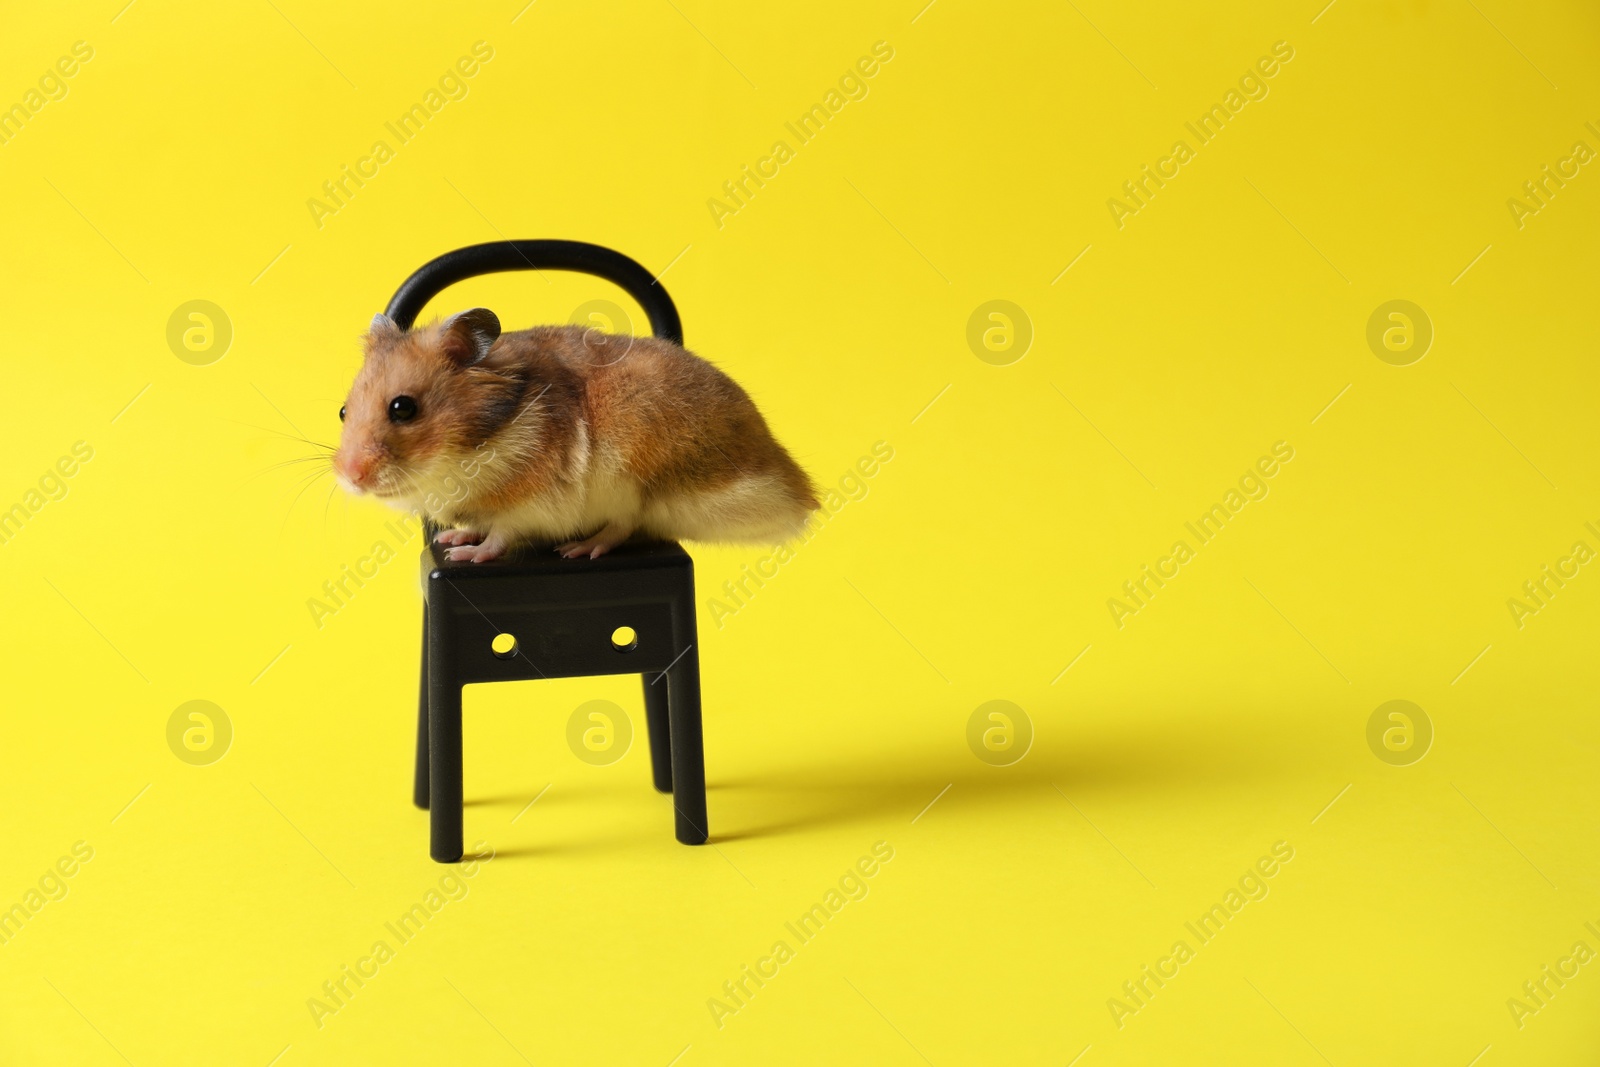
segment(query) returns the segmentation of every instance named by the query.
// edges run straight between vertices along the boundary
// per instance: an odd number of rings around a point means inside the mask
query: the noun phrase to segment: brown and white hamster
[[[437,537],[455,561],[490,562],[519,544],[560,542],[555,549],[568,558],[598,557],[632,535],[714,542],[781,542],[799,533],[818,502],[813,482],[775,439],[746,391],[710,363],[668,341],[606,334],[576,326],[547,326],[502,334],[497,316],[479,307],[406,332],[380,314],[364,339],[365,361],[339,414],[344,427],[332,465],[343,487],[428,516],[443,529]]]

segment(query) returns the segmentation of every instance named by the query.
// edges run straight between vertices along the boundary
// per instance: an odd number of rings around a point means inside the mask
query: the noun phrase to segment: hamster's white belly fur
[[[509,541],[553,542],[590,535],[607,528],[674,540],[779,542],[798,533],[804,522],[804,514],[796,514],[781,483],[771,476],[744,476],[716,489],[677,494],[645,504],[638,481],[626,470],[620,454],[606,443],[594,444],[586,422],[578,422],[575,441],[559,476],[552,484],[513,507],[484,516],[470,499],[438,510],[430,517],[448,527],[470,527]]]

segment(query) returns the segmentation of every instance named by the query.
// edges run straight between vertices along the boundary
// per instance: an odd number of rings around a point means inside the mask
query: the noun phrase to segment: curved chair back
[[[526,239],[491,242],[461,248],[444,254],[423,265],[404,282],[391,299],[385,314],[403,329],[409,329],[426,303],[447,287],[476,276],[509,271],[550,269],[587,273],[612,282],[628,293],[646,312],[654,335],[681,345],[684,339],[678,311],[664,287],[638,262],[614,250],[584,242],[549,239]]]

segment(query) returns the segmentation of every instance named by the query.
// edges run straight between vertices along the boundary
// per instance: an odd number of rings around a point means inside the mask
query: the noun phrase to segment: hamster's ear
[[[374,316],[366,333],[360,341],[368,359],[389,350],[405,334],[393,320],[383,313]]]
[[[457,313],[442,324],[441,343],[445,356],[461,366],[470,366],[482,360],[501,333],[501,326],[496,314],[485,308],[475,308]]]

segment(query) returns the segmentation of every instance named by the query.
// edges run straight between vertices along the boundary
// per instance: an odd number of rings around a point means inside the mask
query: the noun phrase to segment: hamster
[[[777,544],[798,534],[819,504],[814,483],[776,440],[747,392],[712,364],[666,340],[606,334],[579,326],[546,326],[504,333],[494,312],[478,307],[408,332],[379,314],[364,338],[365,360],[339,413],[343,427],[332,465],[342,487],[427,516],[442,528],[436,538],[452,561],[489,562],[523,544],[556,542],[556,551],[568,558],[598,558],[634,534],[657,539]]]

